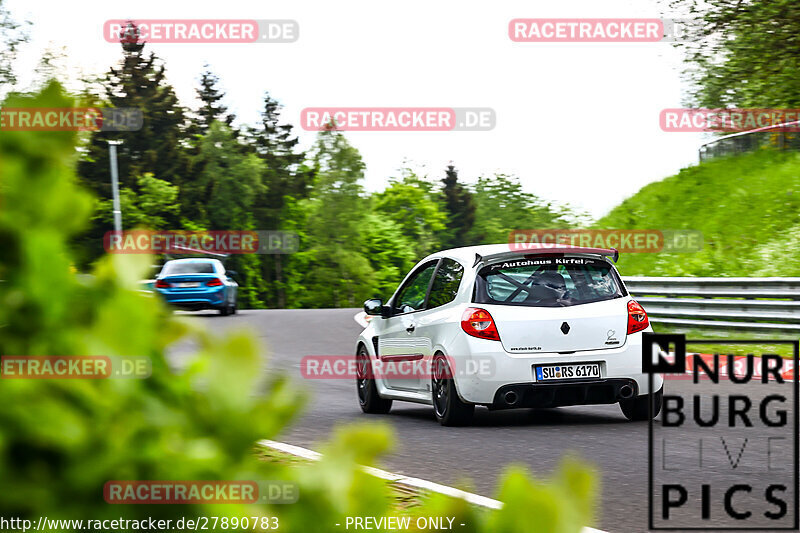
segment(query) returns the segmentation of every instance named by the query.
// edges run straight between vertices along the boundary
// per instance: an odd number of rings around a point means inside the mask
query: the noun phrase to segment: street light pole
[[[121,210],[119,196],[118,171],[117,156],[117,145],[122,144],[122,141],[118,140],[119,141],[107,141],[109,145],[110,166],[113,203],[113,209],[114,229],[119,235],[122,229]]]

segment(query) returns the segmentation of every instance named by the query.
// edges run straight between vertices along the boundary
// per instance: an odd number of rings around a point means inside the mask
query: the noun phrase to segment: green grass
[[[259,445],[254,452],[257,457],[262,460],[273,463],[290,466],[304,465],[314,462],[309,460],[284,452],[267,447]]]
[[[646,186],[624,201],[595,224],[599,228],[646,229],[683,229],[700,230],[704,235],[705,247],[701,252],[674,254],[654,253],[622,254],[618,265],[622,275],[671,276],[800,276],[800,153],[763,151],[751,154],[714,160],[683,169],[676,175]]]
[[[712,344],[692,343],[687,346],[687,350],[700,353],[720,353],[738,355],[745,355],[750,354],[761,355],[767,353],[780,355],[786,358],[793,358],[793,349],[791,345],[769,343],[770,340],[798,340],[797,336],[782,334],[775,334],[757,333],[745,331],[725,330],[691,329],[660,325],[655,322],[654,329],[657,333],[682,333],[690,340],[764,340],[764,343],[752,344]]]

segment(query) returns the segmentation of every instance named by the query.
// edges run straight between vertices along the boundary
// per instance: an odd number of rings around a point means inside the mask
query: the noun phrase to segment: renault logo
[[[563,334],[568,334],[570,330],[570,327],[568,323],[567,322],[563,322],[560,328]]]

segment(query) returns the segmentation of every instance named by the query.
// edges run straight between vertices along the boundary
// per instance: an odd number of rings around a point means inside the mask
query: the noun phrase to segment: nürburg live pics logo
[[[716,531],[797,530],[800,525],[798,509],[798,340],[739,340],[712,341],[686,340],[684,336],[645,333],[643,340],[643,371],[648,373],[651,391],[655,373],[673,374],[665,386],[660,420],[649,422],[649,529],[654,530],[712,530]]]

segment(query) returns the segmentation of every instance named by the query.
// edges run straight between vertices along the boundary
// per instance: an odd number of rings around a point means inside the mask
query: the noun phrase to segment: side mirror
[[[364,310],[367,315],[377,316],[381,316],[382,318],[386,318],[390,315],[388,307],[383,305],[382,299],[375,299],[367,300],[364,304]]]
[[[226,276],[230,277],[234,277],[238,276],[238,272],[237,272],[233,270],[226,270]]]

